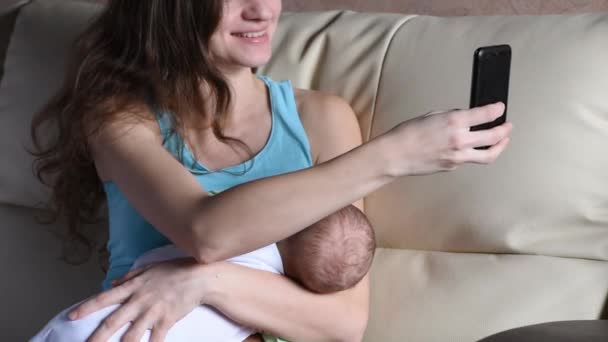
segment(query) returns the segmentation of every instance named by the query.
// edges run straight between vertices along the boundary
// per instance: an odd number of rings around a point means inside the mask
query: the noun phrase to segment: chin
[[[270,55],[266,55],[268,56],[261,56],[257,58],[250,57],[245,59],[241,60],[242,65],[247,67],[254,68],[262,66],[266,64],[270,61]]]

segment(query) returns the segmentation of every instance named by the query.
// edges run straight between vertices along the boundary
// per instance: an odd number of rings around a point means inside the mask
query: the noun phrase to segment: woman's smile
[[[232,36],[237,38],[241,41],[248,43],[252,43],[257,44],[262,43],[266,43],[269,39],[268,35],[266,30],[263,31],[253,32],[231,33]]]

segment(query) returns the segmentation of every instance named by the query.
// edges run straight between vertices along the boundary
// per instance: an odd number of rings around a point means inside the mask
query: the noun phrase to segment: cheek
[[[208,45],[208,49],[211,54],[215,53],[217,51],[218,47],[218,41],[217,37],[214,36],[210,38]]]
[[[272,0],[270,1],[274,1],[273,13],[275,13],[274,17],[273,30],[272,28],[273,33],[275,32],[278,25],[279,21],[282,11],[282,2],[279,0]]]
[[[282,10],[282,1],[280,0],[269,0],[274,3],[272,4],[274,9],[275,9],[275,13],[277,13],[277,15],[280,15]]]
[[[212,59],[216,58],[225,54],[225,45],[223,42],[222,38],[218,35],[215,34],[210,38],[209,42],[208,51]]]

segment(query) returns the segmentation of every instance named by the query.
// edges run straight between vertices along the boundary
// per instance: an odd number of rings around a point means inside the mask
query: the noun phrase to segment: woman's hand
[[[396,177],[408,175],[420,175],[453,170],[462,164],[467,163],[488,164],[494,162],[507,146],[512,128],[512,124],[508,122],[488,130],[470,131],[470,127],[480,124],[493,121],[503,114],[505,107],[503,103],[499,103],[473,108],[469,110],[454,110],[442,112],[434,112],[400,123],[380,137],[387,142],[388,154],[392,164],[389,171],[390,175]],[[486,150],[478,150],[473,147],[493,146]]]
[[[123,336],[120,342],[139,342],[147,329],[151,329],[150,342],[162,342],[169,329],[177,322],[201,304],[201,291],[204,287],[201,277],[193,276],[194,272],[204,266],[198,263],[192,258],[183,258],[163,262],[129,272],[121,279],[113,283],[114,287],[87,300],[75,308],[69,315],[70,319],[77,319],[108,306],[115,304],[122,304],[118,309],[108,316],[89,338],[87,342],[104,342],[125,324],[132,322],[132,324]]]

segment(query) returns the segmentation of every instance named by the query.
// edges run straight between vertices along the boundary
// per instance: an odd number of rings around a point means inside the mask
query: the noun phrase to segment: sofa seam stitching
[[[375,120],[376,111],[378,100],[379,87],[382,82],[387,55],[387,53],[390,49],[393,43],[395,37],[398,31],[407,23],[416,18],[420,15],[411,15],[403,18],[401,22],[396,25],[393,29],[392,34],[387,44],[380,64],[378,80],[371,110],[371,114],[370,123],[368,130],[366,133],[366,141],[369,141],[374,124]]]

